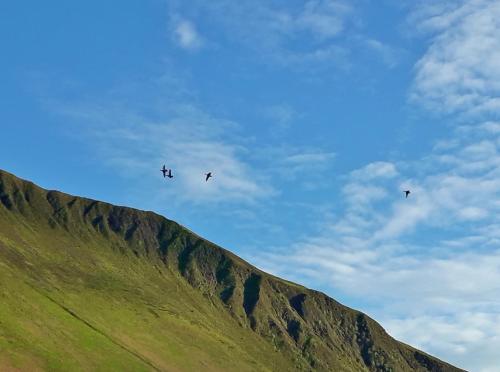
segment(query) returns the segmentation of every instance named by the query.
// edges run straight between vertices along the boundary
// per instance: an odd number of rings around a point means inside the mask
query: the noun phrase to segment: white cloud
[[[417,347],[432,345],[433,349],[445,352],[452,350],[455,355],[459,365],[469,365],[474,366],[474,371],[498,371],[497,366],[490,361],[497,361],[500,329],[499,325],[500,317],[497,313],[479,312],[465,312],[454,317],[444,316],[422,316],[406,319],[392,319],[384,323],[393,335],[403,340],[411,339]],[[433,328],[434,332],[429,334],[428,330]]]
[[[392,163],[386,162],[375,162],[371,163],[360,169],[351,172],[351,178],[358,180],[369,180],[377,178],[391,178],[396,176],[397,174],[396,166]]]
[[[176,25],[174,31],[175,36],[178,43],[181,47],[186,49],[193,50],[200,48],[202,45],[202,40],[195,26],[192,22],[185,20],[180,20]]]
[[[344,18],[352,11],[350,6],[345,2],[330,0],[308,0],[305,4],[303,9],[294,20],[294,24],[292,27],[296,29],[304,29],[309,31],[316,37],[323,40],[335,37],[344,29]]]
[[[460,217],[465,220],[478,220],[487,217],[488,213],[485,209],[471,206],[470,207],[466,207],[459,211],[459,217]]]
[[[412,98],[439,112],[452,113],[462,113],[474,115],[500,112],[500,1],[469,0],[441,2],[439,7],[433,6],[425,8],[427,12],[419,11],[417,19],[418,24],[422,29],[432,33],[430,46],[416,66],[416,75]]]
[[[218,34],[217,42],[222,45],[226,42],[249,48],[257,58],[262,58],[265,63],[276,63],[284,65],[296,65],[313,64],[336,61],[340,64],[345,63],[346,49],[337,43],[339,37],[353,22],[353,3],[342,0],[311,0],[296,3],[284,2],[270,2],[259,0],[241,0],[236,2],[231,0],[221,0],[213,1],[193,0],[184,11],[196,14],[206,22],[212,30],[217,30]],[[182,3],[176,2],[171,11],[177,14]]]
[[[292,182],[295,188],[299,187],[308,191],[317,190],[321,188],[329,187],[329,179],[327,171],[333,166],[336,154],[332,152],[319,147],[315,148],[311,147],[307,148],[291,146],[292,145],[283,145],[279,147],[273,146],[262,148],[255,154],[263,164],[260,171],[265,173],[271,178],[276,179],[276,183]]]
[[[345,197],[348,201],[357,206],[364,205],[371,203],[376,200],[380,200],[385,198],[388,194],[385,188],[374,185],[360,184],[362,183],[353,182],[345,185],[342,190]]]

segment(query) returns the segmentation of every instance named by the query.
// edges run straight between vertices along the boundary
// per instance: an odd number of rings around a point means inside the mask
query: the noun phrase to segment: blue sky
[[[500,334],[500,228],[498,195],[500,190],[500,1],[464,0],[407,1],[278,0],[204,1],[146,0],[115,3],[89,0],[81,3],[25,1],[5,2],[0,5],[0,107],[2,139],[0,167],[49,188],[161,213],[238,254],[264,270],[323,291],[349,306],[361,309],[379,321],[393,336],[464,368],[479,371],[497,371]],[[174,170],[174,181],[164,181],[159,170],[163,163]],[[203,173],[209,170],[216,176],[208,183],[203,182]],[[402,190],[412,189],[411,197],[405,201]]]

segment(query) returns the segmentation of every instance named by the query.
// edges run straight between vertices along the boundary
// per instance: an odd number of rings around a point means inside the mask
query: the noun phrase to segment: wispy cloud
[[[206,23],[212,28],[220,31],[217,35],[217,43],[225,41],[233,44],[242,45],[253,51],[259,51],[256,55],[264,58],[268,62],[290,65],[335,61],[344,64],[346,52],[345,48],[336,43],[336,39],[343,33],[351,22],[353,15],[352,3],[342,0],[311,0],[298,4],[244,0],[236,2],[228,0],[218,0],[216,1],[195,1],[190,3],[190,7],[184,9],[181,3],[177,2],[172,7],[172,12],[194,12]]]
[[[305,3],[304,7],[296,17],[292,19],[291,30],[304,30],[309,32],[314,36],[322,40],[333,38],[343,31],[345,24],[345,17],[352,12],[351,6],[346,2],[335,0],[310,0]]]
[[[293,190],[302,189],[310,190],[329,187],[331,181],[328,172],[334,165],[336,155],[333,151],[320,147],[301,147],[288,144],[284,144],[280,146],[264,146],[252,155],[257,162],[262,164],[260,171],[268,175],[268,177],[274,179],[276,184],[279,184],[281,189],[291,187],[286,183],[290,182],[293,183]]]
[[[389,68],[393,68],[398,65],[404,53],[402,49],[399,49],[381,41],[373,38],[361,38],[363,44],[378,55],[381,59],[384,64]]]
[[[207,37],[219,48],[242,47],[250,51],[251,55],[266,64],[276,64],[300,70],[309,74],[332,66],[348,71],[354,62],[353,51],[368,51],[372,58],[379,59],[389,68],[395,67],[399,62],[404,52],[400,48],[377,39],[365,32],[360,16],[359,9],[363,7],[363,2],[340,0],[309,0],[301,2],[292,2],[253,0],[241,0],[237,2],[229,0],[216,0],[212,1],[192,0],[187,7],[180,1],[171,1],[171,11],[174,15],[187,14],[198,23],[206,25]]]
[[[227,120],[212,117],[194,106],[178,104],[163,114],[164,118],[160,120],[151,120],[123,106],[101,106],[93,104],[58,105],[58,112],[80,122],[86,122],[81,131],[98,143],[107,163],[120,169],[134,169],[133,176],[148,179],[157,190],[159,168],[164,164],[173,170],[175,182],[163,189],[162,196],[175,203],[250,203],[273,194],[274,189],[266,180],[261,177],[245,159],[246,148],[243,138],[238,136],[238,124]],[[212,171],[217,182],[204,182],[204,172]]]
[[[381,162],[374,162],[367,165],[360,169],[352,171],[350,175],[352,179],[361,180],[369,180],[379,178],[391,178],[395,177],[398,173],[395,164],[388,162],[379,161]]]
[[[195,25],[191,22],[187,20],[180,20],[176,22],[174,29],[174,35],[178,45],[185,49],[192,50],[199,49],[202,45],[202,39],[197,30]]]
[[[437,2],[420,9],[414,16],[414,20],[422,30],[430,34],[431,41],[428,49],[416,66],[416,76],[412,96],[414,100],[422,103],[433,110],[446,113],[462,113],[470,115],[500,113],[500,3],[496,1],[469,0],[467,1],[451,1]]]
[[[307,167],[314,167],[312,168],[322,167],[326,163],[328,163],[334,159],[335,154],[331,152],[312,152],[307,153],[302,153],[291,155],[285,158],[284,161],[294,167],[302,168]]]
[[[464,312],[455,317],[445,316],[421,316],[404,319],[392,319],[384,322],[396,337],[405,340],[411,339],[416,347],[426,346],[436,350],[438,354],[446,355],[451,349],[456,356],[457,364],[464,366],[474,366],[472,370],[486,372],[497,372],[498,348],[500,329],[498,325],[500,320],[497,312]],[[427,329],[433,329],[431,334]]]

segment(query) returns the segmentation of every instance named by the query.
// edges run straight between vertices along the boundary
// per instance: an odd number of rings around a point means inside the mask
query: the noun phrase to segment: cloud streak
[[[444,2],[439,6],[434,5],[425,7],[426,11],[420,10],[416,18],[422,31],[430,33],[431,37],[430,47],[416,65],[416,76],[411,98],[433,110],[446,113],[458,113],[470,115],[487,114],[498,114],[500,106],[500,3],[496,1],[470,0],[468,1]]]

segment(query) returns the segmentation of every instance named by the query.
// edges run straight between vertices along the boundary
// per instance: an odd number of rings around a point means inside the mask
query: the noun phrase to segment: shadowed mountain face
[[[45,190],[0,170],[0,370],[79,370],[246,371],[290,371],[294,370],[343,371],[460,371],[454,367],[393,339],[373,320],[361,313],[346,307],[323,294],[277,278],[260,271],[231,253],[203,239],[174,222],[154,214]]]

